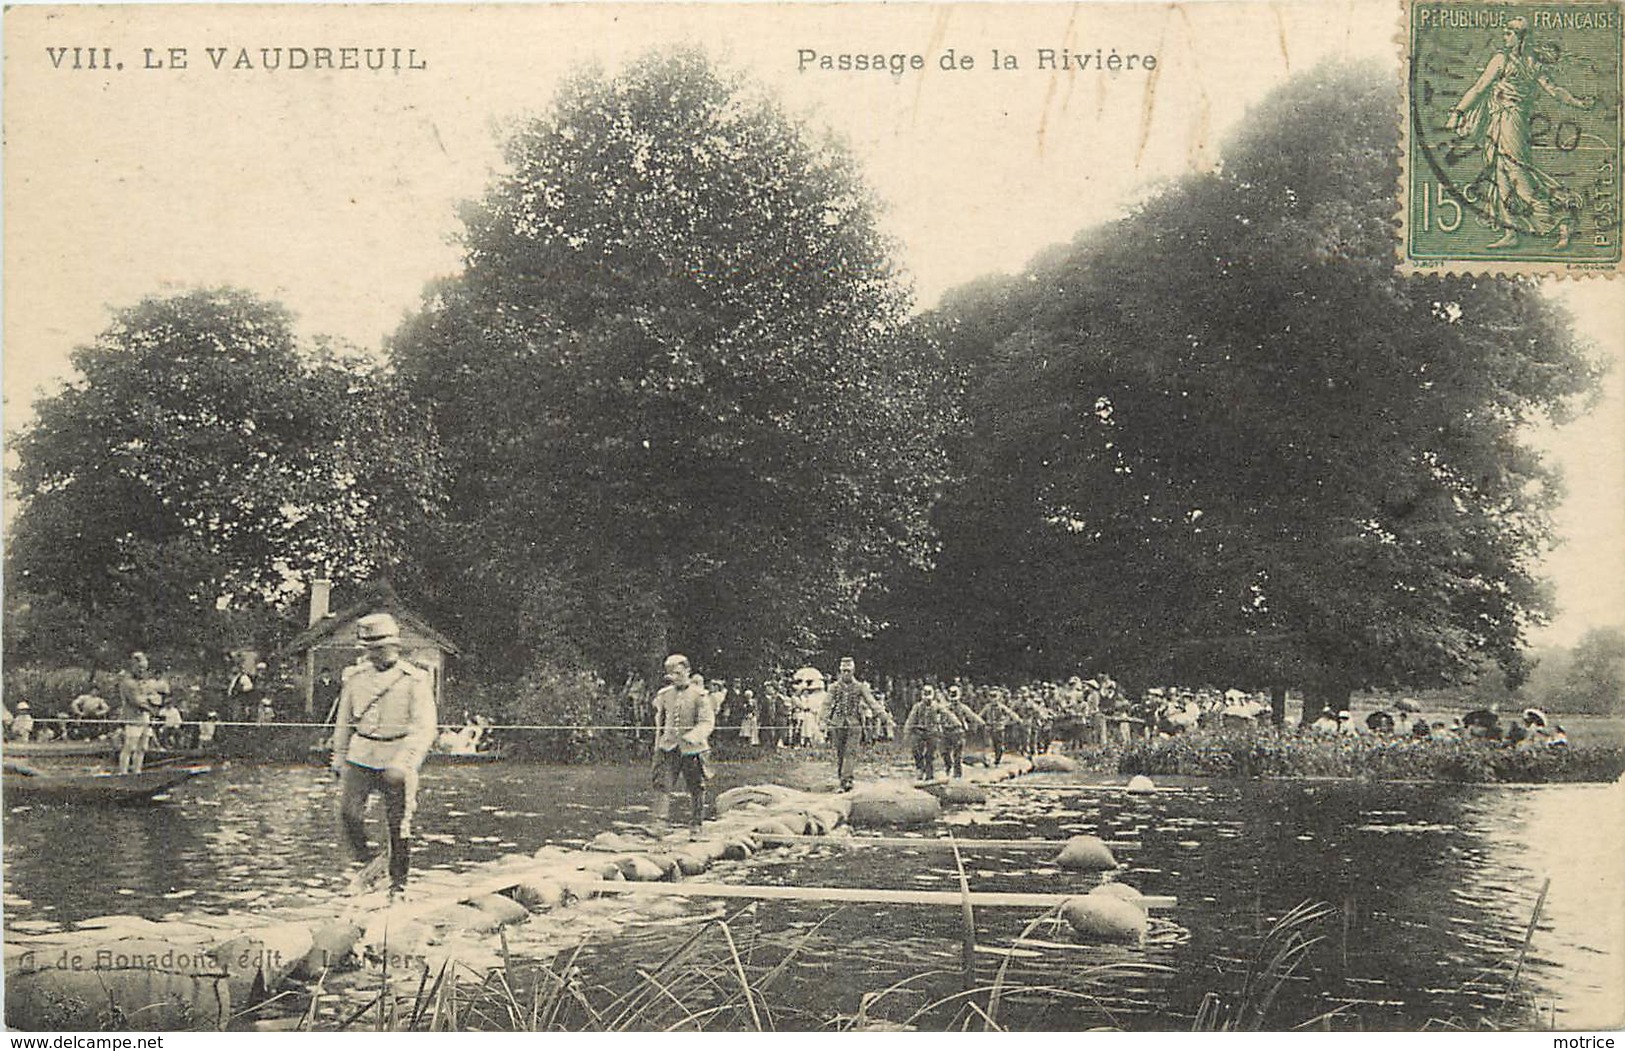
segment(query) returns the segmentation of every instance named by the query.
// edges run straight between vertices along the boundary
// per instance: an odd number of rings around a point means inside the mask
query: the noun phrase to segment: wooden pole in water
[[[825,903],[844,902],[863,904],[929,905],[959,906],[965,901],[963,892],[898,889],[774,886],[756,886],[688,881],[677,883],[571,879],[569,884],[572,890],[614,894],[800,901]],[[1064,902],[1081,895],[1025,892],[984,892],[970,892],[969,899],[974,906],[1052,909]],[[1178,903],[1174,896],[1147,896],[1138,899],[1149,908],[1172,908]]]
[[[1514,988],[1521,973],[1524,961],[1531,944],[1550,886],[1551,878],[1547,876],[1538,896],[1520,948],[1517,957],[1516,964],[1507,986],[1509,992]]]
[[[1017,850],[1038,849],[1058,850],[1066,846],[1066,841],[1037,838],[1023,839],[954,839],[931,837],[889,837],[856,835],[844,836],[755,833],[764,844],[817,844],[853,849],[869,847],[880,848],[910,848],[926,850],[977,849]],[[1142,846],[1141,840],[1102,840],[1111,849],[1133,849]]]

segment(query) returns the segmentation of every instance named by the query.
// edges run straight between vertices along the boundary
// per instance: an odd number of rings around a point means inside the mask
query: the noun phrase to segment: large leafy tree
[[[410,527],[435,511],[439,474],[430,434],[385,377],[360,357],[325,344],[301,348],[286,310],[242,290],[210,289],[149,298],[118,313],[105,333],[73,353],[76,380],[36,405],[36,418],[17,436],[15,485],[22,504],[7,550],[8,645],[16,656],[84,660],[112,647],[141,646],[187,652],[271,627],[278,609],[311,573],[364,580],[397,562]]]
[[[1554,701],[1561,710],[1616,715],[1625,714],[1625,630],[1617,626],[1590,628],[1572,649],[1572,658]]]
[[[1393,266],[1398,161],[1389,85],[1372,70],[1332,66],[1296,78],[1257,108],[1225,151],[1221,172],[1182,179],[1119,220],[1047,255],[1019,278],[952,296],[936,318],[953,356],[973,369],[972,432],[959,465],[966,480],[940,509],[945,546],[939,603],[959,605],[957,649],[965,659],[1003,670],[1103,663],[1139,677],[1305,685],[1335,701],[1356,685],[1437,685],[1469,676],[1483,653],[1516,667],[1523,628],[1547,609],[1533,562],[1552,533],[1547,511],[1558,495],[1558,478],[1521,439],[1527,422],[1568,412],[1596,378],[1563,313],[1528,281],[1400,276]]]
[[[446,451],[454,512],[426,553],[424,582],[443,618],[499,672],[542,658],[615,671],[679,646],[709,669],[746,669],[869,631],[865,601],[890,566],[924,564],[932,550],[925,510],[943,471],[938,441],[950,404],[933,347],[906,332],[907,291],[876,222],[876,205],[845,149],[787,114],[759,89],[688,50],[649,56],[612,77],[589,71],[565,84],[548,113],[525,124],[507,144],[507,170],[466,213],[464,270],[435,289],[393,342],[398,369],[432,412]]]

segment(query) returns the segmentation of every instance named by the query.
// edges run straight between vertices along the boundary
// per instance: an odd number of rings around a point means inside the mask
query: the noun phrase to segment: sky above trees
[[[896,238],[923,308],[949,288],[993,271],[1014,272],[1043,247],[1117,215],[1156,182],[1212,165],[1229,130],[1269,89],[1332,53],[1396,64],[1390,4],[992,9],[895,7],[853,15],[813,8],[676,8],[628,17],[596,9],[448,11],[313,9],[279,13],[215,8],[212,12],[71,10],[49,27],[23,10],[8,17],[5,428],[26,421],[35,395],[69,376],[68,352],[106,328],[109,311],[171,286],[234,284],[289,306],[302,334],[328,333],[373,350],[419,302],[426,283],[457,268],[458,202],[478,197],[501,162],[501,142],[520,120],[547,107],[563,75],[582,60],[614,68],[655,44],[686,39],[778,90],[791,110],[808,113],[847,140],[886,208],[882,228]],[[1564,612],[1540,640],[1566,643],[1625,608],[1625,469],[1620,456],[1625,410],[1617,371],[1597,414],[1541,441],[1567,467],[1569,499],[1558,511],[1558,530],[1569,542],[1548,559]],[[207,70],[206,45],[316,42],[317,37],[418,46],[430,69],[381,79],[243,77]],[[137,63],[142,45],[190,46],[194,67],[182,72],[52,77],[42,47],[60,37],[103,39]],[[905,75],[797,73],[797,49],[924,52],[929,66],[948,48],[975,56],[981,69]],[[1031,66],[1036,47],[1156,52],[1156,77],[1040,73]],[[1557,290],[1575,312],[1579,330],[1616,361],[1625,360],[1620,292],[1590,281]],[[985,68],[991,47],[1015,54],[1028,68],[1008,73]]]

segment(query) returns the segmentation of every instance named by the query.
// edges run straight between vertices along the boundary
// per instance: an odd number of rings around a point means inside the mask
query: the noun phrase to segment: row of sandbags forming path
[[[938,823],[945,805],[985,802],[987,785],[1034,771],[1076,769],[1061,755],[1043,755],[991,768],[968,768],[966,779],[921,786],[895,779],[863,783],[850,793],[806,792],[771,784],[735,788],[717,797],[717,817],[696,834],[685,831],[662,837],[636,827],[600,834],[580,850],[549,845],[458,871],[431,870],[417,877],[401,899],[378,894],[250,914],[202,914],[161,922],[130,916],[98,917],[66,930],[30,936],[7,935],[5,947],[5,1010],[8,1027],[26,1030],[187,1030],[245,1026],[273,996],[296,1003],[338,975],[365,982],[416,980],[454,963],[485,959],[495,964],[490,945],[516,924],[544,925],[577,904],[613,895],[643,898],[721,898],[1018,908],[1058,911],[1080,940],[1144,941],[1151,911],[1173,907],[1173,899],[1146,897],[1112,877],[1119,867],[1111,843],[1089,835],[1061,841],[932,838],[917,831]],[[1054,850],[1059,867],[1090,874],[1091,886],[1075,895],[849,887],[762,886],[732,881],[749,875],[753,855],[809,843],[845,848]],[[906,838],[877,835],[875,831],[917,830]],[[1151,790],[1137,781],[1128,790]]]

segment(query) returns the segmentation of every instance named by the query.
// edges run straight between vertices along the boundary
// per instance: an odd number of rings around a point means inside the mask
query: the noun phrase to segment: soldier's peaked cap
[[[399,644],[401,640],[398,623],[394,617],[387,613],[374,613],[360,618],[357,624],[357,636],[360,643],[365,646],[374,646],[390,644]]]

